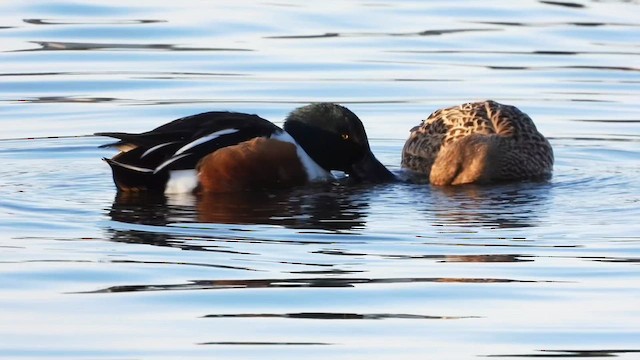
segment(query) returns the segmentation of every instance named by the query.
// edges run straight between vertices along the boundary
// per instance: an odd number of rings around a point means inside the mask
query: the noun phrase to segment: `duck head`
[[[345,107],[331,103],[315,103],[295,109],[289,114],[284,123],[284,128],[318,165],[327,170],[336,170],[346,172],[353,180],[369,182],[382,182],[395,180],[394,175],[376,159],[371,150],[363,124],[355,114]]]

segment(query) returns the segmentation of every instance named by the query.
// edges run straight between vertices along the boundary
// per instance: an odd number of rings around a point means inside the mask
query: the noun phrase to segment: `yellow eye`
[[[349,135],[347,134],[343,134],[345,133],[341,134],[342,141],[343,140],[347,140],[349,139]]]

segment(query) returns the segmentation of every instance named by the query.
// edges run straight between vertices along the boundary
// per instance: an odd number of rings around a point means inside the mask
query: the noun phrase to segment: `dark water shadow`
[[[524,280],[505,278],[451,278],[436,277],[432,278],[293,278],[271,279],[239,279],[217,280],[193,280],[185,283],[171,284],[135,285],[118,285],[96,290],[88,291],[72,292],[76,294],[118,293],[164,291],[209,290],[266,289],[279,288],[350,288],[362,285],[367,285],[415,283],[461,283],[484,284],[509,283],[557,283],[557,281],[535,280]]]
[[[426,202],[421,210],[434,219],[433,226],[440,226],[481,227],[502,229],[535,227],[540,225],[551,205],[551,197],[553,186],[550,182],[544,181],[540,182],[523,182],[506,184],[486,185],[468,185],[444,187],[432,187],[431,202]]]
[[[586,5],[574,2],[558,1],[554,1],[540,0],[539,2],[543,4],[557,6],[571,8],[584,8],[588,7]]]
[[[219,341],[217,342],[206,342],[196,344],[198,345],[212,345],[235,346],[319,346],[336,345],[332,343],[316,342],[262,342],[240,341]]]
[[[178,105],[193,104],[266,104],[272,105],[276,104],[297,105],[306,105],[313,101],[313,99],[306,100],[294,99],[243,99],[239,100],[229,99],[205,99],[207,98],[167,99],[160,100],[152,99],[132,99],[122,98],[100,97],[66,96],[42,96],[8,100],[0,99],[0,103],[7,102],[11,103],[15,102],[26,103],[118,103],[119,105],[134,106]],[[341,104],[406,104],[411,103],[411,101],[399,100],[365,100],[355,101],[342,101]],[[220,74],[220,76],[245,76],[242,74]],[[161,76],[167,79],[176,78],[171,75]],[[394,79],[391,81],[398,81]],[[421,81],[420,79],[415,81]]]
[[[71,42],[34,41],[29,42],[39,45],[38,48],[14,50],[8,52],[22,52],[45,51],[89,51],[112,50],[123,50],[160,51],[205,51],[228,52],[246,52],[255,50],[244,48],[225,48],[191,47],[183,47],[172,44],[136,44],[114,43],[93,43]]]
[[[529,66],[510,66],[462,63],[450,63],[446,65],[450,67],[471,68],[484,68],[489,70],[502,71],[538,71],[561,70],[577,70],[600,71],[611,71],[632,72],[630,73],[640,72],[640,68],[628,66],[589,65],[563,65],[559,66],[551,65]],[[363,63],[384,64],[411,65],[438,65],[438,62],[424,61],[412,61],[390,60],[365,60],[359,60]],[[616,102],[612,100],[591,100],[589,101],[606,102]],[[538,99],[541,101],[549,101],[549,99]],[[585,101],[581,99],[572,100],[575,101]]]
[[[375,186],[349,186],[342,183],[324,184],[280,191],[236,193],[208,195],[158,196],[146,194],[117,194],[107,213],[114,222],[106,229],[112,242],[138,243],[192,250],[238,253],[223,244],[233,242],[247,242],[318,243],[311,237],[281,238],[273,239],[261,232],[263,225],[299,230],[298,234],[319,232],[338,234],[360,234],[365,230],[370,210],[371,197],[386,191],[411,202],[402,207],[409,211],[416,210],[425,214],[426,226],[444,227],[443,231],[475,227],[497,229],[523,228],[541,226],[550,206],[550,198],[553,187],[549,182],[525,182],[521,183],[483,186],[432,187],[426,184],[379,185]],[[404,258],[423,258],[443,262],[527,262],[535,260],[526,254],[514,253],[497,256],[492,254],[456,255],[441,256],[428,254],[409,257],[399,254],[378,254],[370,255],[389,259]],[[330,254],[354,256],[351,252]],[[393,201],[385,198],[376,201]],[[345,240],[358,241],[352,237]],[[194,245],[194,239],[201,241]],[[229,225],[221,228],[216,225]],[[336,242],[344,240],[341,236]]]
[[[81,76],[85,77],[94,76],[126,76],[137,79],[182,79],[186,78],[203,79],[219,77],[247,77],[249,74],[224,72],[199,72],[177,71],[103,71],[95,70],[71,72],[73,71],[56,72],[52,71],[44,72],[22,72],[0,73],[0,77],[34,77],[57,76],[65,77],[72,76]],[[53,102],[57,99],[92,99],[93,97],[54,96],[48,97],[43,96],[41,97],[33,97],[34,101],[42,98],[44,103],[46,99],[52,98]],[[107,98],[110,99],[118,99],[116,98]]]
[[[168,22],[167,20],[149,19],[132,19],[124,20],[113,19],[101,21],[90,20],[86,20],[74,21],[70,19],[66,19],[62,20],[58,19],[51,19],[31,18],[29,19],[23,19],[23,22],[28,24],[35,25],[130,25],[141,24],[164,23]]]
[[[85,104],[94,103],[115,103],[124,101],[121,99],[110,97],[93,97],[61,96],[42,96],[38,97],[19,99],[13,100],[24,104],[29,103],[35,104],[58,103],[74,103],[78,104],[87,103]],[[20,76],[26,76],[22,74],[10,74],[7,76],[11,76],[15,75]],[[49,75],[55,75],[53,74],[46,74]],[[37,74],[38,76],[43,74]]]
[[[189,266],[237,270],[250,271],[259,271],[257,270],[245,267],[215,264],[205,263],[186,262],[166,261],[149,261],[127,260],[101,260],[97,261],[87,260],[34,260],[12,261],[0,261],[0,264],[15,264],[38,263],[49,263],[72,264],[91,264],[104,263],[106,262],[114,264],[133,264],[156,265],[166,265]],[[16,247],[5,247],[8,248],[18,248]],[[0,248],[6,248],[1,246],[0,246]],[[36,239],[42,239],[41,237]]]
[[[281,240],[265,239],[259,233],[263,226],[273,226],[298,230],[302,233],[324,232],[356,234],[365,227],[369,208],[367,189],[363,187],[352,187],[339,183],[316,185],[272,192],[243,192],[239,193],[165,196],[142,193],[118,193],[110,208],[106,210],[113,223],[106,230],[110,239],[117,242],[138,243],[192,250],[222,252],[241,254],[223,243],[229,242],[254,242],[315,243],[311,238]],[[193,239],[201,240],[198,245],[194,245]],[[223,230],[216,225],[225,225]]]
[[[462,28],[458,29],[437,29],[412,32],[393,33],[389,32],[346,32],[342,33],[338,32],[330,32],[319,34],[303,34],[289,35],[271,36],[263,37],[266,39],[307,39],[330,38],[347,37],[351,38],[358,37],[403,37],[426,36],[438,36],[442,35],[475,32],[499,31],[501,29],[479,28],[475,29],[469,28]]]
[[[331,184],[327,186],[322,185],[288,191],[267,194],[245,193],[210,196],[202,196],[198,198],[197,206],[198,210],[198,221],[207,223],[260,224],[266,224],[298,229],[317,229],[331,231],[354,230],[361,229],[365,226],[369,203],[364,192],[343,186]]]
[[[513,358],[511,357],[528,358],[592,358],[613,357],[617,357],[620,355],[635,353],[640,353],[640,349],[633,349],[629,350],[540,350],[536,353],[526,354],[494,355],[487,355],[483,357],[506,357]]]
[[[327,255],[333,255],[355,257],[371,257],[394,260],[432,260],[443,263],[506,263],[529,262],[534,261],[534,256],[523,254],[488,254],[466,255],[430,255],[432,254],[420,255],[382,254],[371,254],[350,252],[341,250],[319,250],[312,253]]]
[[[254,313],[232,314],[211,314],[203,316],[205,318],[276,318],[299,319],[330,320],[374,320],[397,319],[426,320],[449,320],[473,318],[479,318],[474,316],[434,316],[414,314],[398,313],[368,313],[364,314],[358,313],[343,313],[311,312],[302,312],[300,313],[286,313],[282,314],[268,313]]]
[[[469,54],[486,55],[513,55],[536,56],[568,56],[591,55],[624,55],[635,56],[640,55],[640,52],[628,51],[605,51],[599,50],[579,51],[557,50],[533,50],[529,51],[505,50],[466,50],[388,50],[384,52],[391,53],[424,54],[446,54],[465,55]]]
[[[586,22],[547,22],[543,21],[539,22],[521,22],[499,21],[472,21],[468,23],[477,24],[496,25],[500,26],[531,27],[550,27],[565,26],[588,27],[603,27],[616,26],[635,27],[640,26],[639,24],[635,23],[607,22],[592,22],[594,21]]]
[[[365,226],[369,203],[363,188],[353,188],[336,183],[316,185],[278,191],[260,192],[243,192],[214,194],[166,196],[141,193],[126,194],[122,193],[117,194],[108,215],[115,221],[132,224],[165,225],[178,222],[183,223],[214,223],[219,224],[272,225],[298,229],[335,231],[360,229]]]

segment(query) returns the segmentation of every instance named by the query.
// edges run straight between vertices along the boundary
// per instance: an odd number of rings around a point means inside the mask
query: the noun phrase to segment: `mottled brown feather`
[[[296,146],[291,143],[260,137],[231,146],[220,149],[204,157],[199,163],[197,168],[200,186],[200,190],[206,192],[224,192],[247,191],[284,188],[305,184],[308,180],[304,168],[297,155]]]
[[[502,181],[544,178],[551,176],[554,158],[551,145],[537,129],[530,117],[513,106],[505,105],[492,101],[465,103],[459,106],[437,110],[412,131],[403,149],[402,166],[415,172],[422,174],[422,178],[436,185],[454,185],[468,183],[486,183]]]

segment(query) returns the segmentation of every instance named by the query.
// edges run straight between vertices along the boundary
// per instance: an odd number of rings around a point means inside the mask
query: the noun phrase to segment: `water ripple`
[[[612,22],[594,22],[596,21],[588,22],[549,22],[545,21],[535,22],[520,22],[498,21],[473,21],[472,23],[478,24],[497,25],[504,26],[527,27],[553,27],[564,26],[587,27],[615,27],[619,26],[626,27],[636,27],[640,26],[640,24],[636,23]]]
[[[331,343],[313,342],[269,342],[261,341],[263,342],[249,341],[239,341],[235,342],[231,341],[213,341],[209,342],[198,343],[198,345],[213,345],[236,346],[316,346],[335,345]]]
[[[31,19],[23,19],[23,22],[34,25],[123,25],[142,24],[159,23],[163,23],[168,22],[165,20],[148,19],[114,20],[111,19],[107,20],[96,20],[98,19],[90,20],[64,19],[39,19],[33,18]]]
[[[582,4],[573,2],[550,1],[545,0],[539,0],[540,3],[550,5],[565,7],[572,8],[586,8],[586,6]]]
[[[393,319],[438,320],[453,320],[479,318],[472,316],[436,316],[412,314],[369,313],[368,314],[350,313],[336,313],[314,312],[302,312],[298,313],[275,314],[271,313],[249,314],[211,314],[203,316],[205,318],[277,318],[300,319],[333,320],[378,320]]]
[[[14,50],[10,50],[6,52],[21,52],[44,51],[80,51],[121,50],[159,51],[193,51],[238,52],[247,52],[255,50],[246,48],[202,47],[186,47],[170,44],[138,44],[116,43],[92,43],[70,42],[36,41],[29,41],[38,45],[38,48]]]
[[[187,283],[179,284],[130,285],[113,286],[106,288],[92,291],[76,292],[78,294],[135,292],[162,291],[203,290],[253,289],[260,288],[343,288],[366,284],[391,284],[414,283],[461,283],[484,284],[507,283],[551,283],[557,281],[541,280],[525,280],[498,278],[380,278],[376,279],[364,278],[284,278],[280,279],[261,279],[239,280],[194,280]]]
[[[528,354],[493,355],[487,355],[484,357],[514,357],[537,358],[589,358],[594,357],[598,358],[603,357],[617,357],[620,355],[638,353],[640,353],[640,349],[613,349],[609,350],[537,350],[540,352]]]
[[[389,33],[380,32],[346,33],[330,32],[321,34],[299,35],[291,35],[269,36],[264,38],[269,39],[311,39],[324,38],[347,37],[351,38],[364,37],[375,37],[388,36],[392,37],[417,36],[436,36],[461,33],[474,32],[499,31],[501,29],[474,29],[464,28],[462,29],[441,29],[427,30],[415,32]]]

